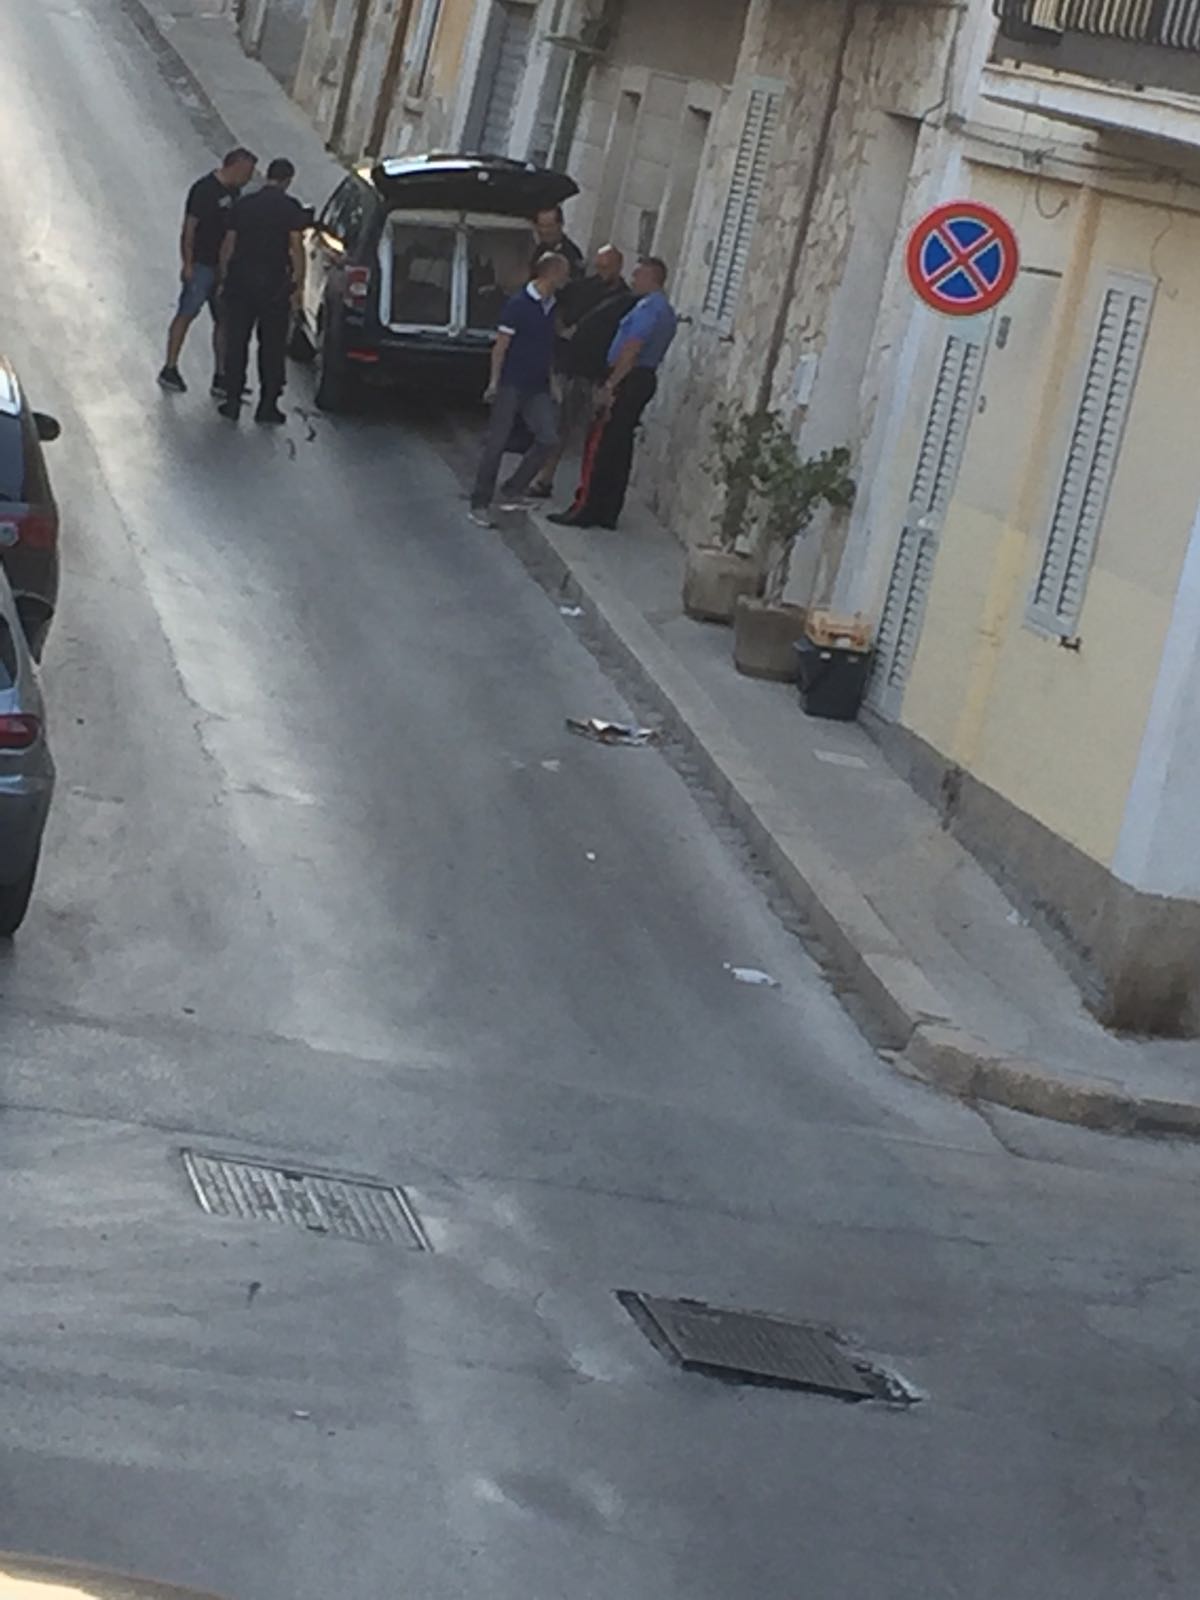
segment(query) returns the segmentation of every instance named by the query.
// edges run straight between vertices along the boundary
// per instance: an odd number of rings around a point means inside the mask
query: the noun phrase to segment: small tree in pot
[[[756,535],[754,520],[764,440],[772,433],[773,413],[748,411],[735,402],[721,405],[712,432],[712,449],[702,466],[722,495],[713,539],[688,551],[683,594],[684,610],[698,620],[732,623],[739,596],[760,594],[763,585],[762,544]]]
[[[797,541],[805,534],[819,508],[846,509],[854,502],[855,484],[849,472],[850,451],[840,446],[801,460],[792,437],[776,414],[770,414],[770,426],[762,435],[753,491],[765,579],[760,596],[741,596],[735,614],[734,664],[745,674],[789,681],[795,677],[794,645],[804,633],[805,608],[784,601]]]

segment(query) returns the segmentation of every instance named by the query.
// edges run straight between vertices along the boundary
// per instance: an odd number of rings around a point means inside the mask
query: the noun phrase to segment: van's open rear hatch
[[[390,208],[426,211],[479,212],[531,219],[536,211],[559,204],[578,193],[578,185],[567,175],[529,164],[500,158],[463,155],[429,155],[390,159],[379,162],[370,170],[370,179]]]

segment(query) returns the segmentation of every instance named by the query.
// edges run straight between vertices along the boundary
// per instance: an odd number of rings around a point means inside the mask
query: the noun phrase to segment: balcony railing
[[[994,0],[996,13],[1001,18],[1001,32],[1008,37],[1029,42],[1044,41],[1066,34],[1082,34],[1137,45],[1200,52],[1200,0]]]

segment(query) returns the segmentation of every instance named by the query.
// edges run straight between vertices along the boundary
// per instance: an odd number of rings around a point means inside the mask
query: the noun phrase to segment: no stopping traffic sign
[[[908,276],[915,291],[926,304],[945,315],[974,316],[996,307],[1013,286],[1019,267],[1019,249],[1013,229],[999,213],[989,206],[968,199],[943,204],[922,218],[911,234],[907,255]]]

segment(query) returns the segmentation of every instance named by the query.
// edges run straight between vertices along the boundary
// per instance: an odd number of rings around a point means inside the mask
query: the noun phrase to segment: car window
[[[0,615],[0,690],[11,689],[17,681],[18,661],[16,646],[12,631],[7,620]]]
[[[470,230],[468,253],[468,328],[479,331],[495,329],[505,302],[524,285],[528,278],[530,239],[528,227],[509,228],[480,228]]]
[[[353,180],[348,178],[337,188],[326,203],[318,219],[318,227],[338,239],[344,239],[343,222],[346,194]]]
[[[354,247],[359,241],[368,214],[368,195],[363,185],[356,179],[351,179],[345,187],[345,191],[342,210],[342,236],[350,247]]]
[[[440,328],[450,326],[452,314],[452,292],[456,239],[454,228],[422,223],[406,223],[393,218],[390,227],[393,263],[390,319],[392,323]]]
[[[50,500],[50,491],[40,444],[31,415],[26,410],[18,417],[0,412],[0,502],[41,504]]]
[[[319,220],[320,228],[351,246],[356,242],[361,232],[367,213],[367,194],[359,179],[352,177],[346,179],[330,198]]]

